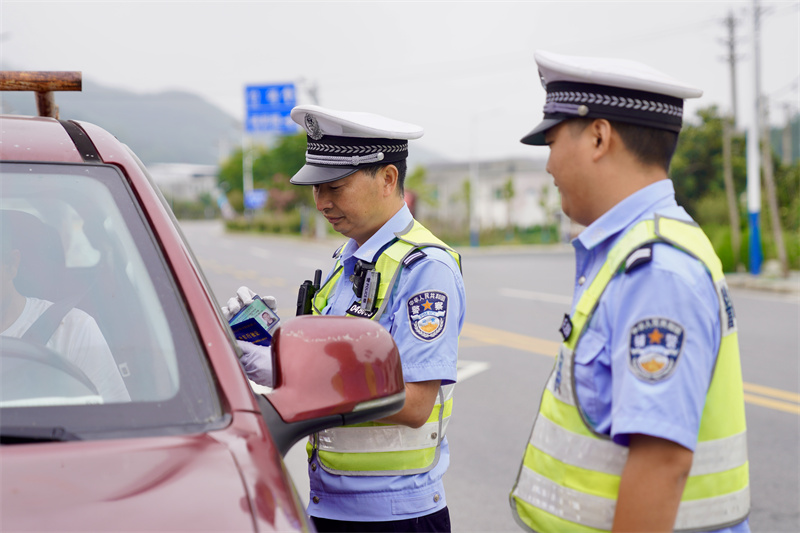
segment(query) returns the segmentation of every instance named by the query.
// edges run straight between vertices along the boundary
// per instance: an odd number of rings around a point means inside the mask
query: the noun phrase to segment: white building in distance
[[[218,169],[217,165],[205,165],[178,163],[156,163],[147,166],[148,170],[156,184],[164,195],[170,200],[187,201],[197,201],[204,193],[216,198],[217,177]]]
[[[454,229],[470,227],[470,212],[467,203],[467,190],[474,186],[466,184],[477,184],[476,213],[478,227],[482,230],[513,227],[526,228],[559,223],[564,217],[560,207],[560,196],[551,176],[545,170],[546,161],[527,159],[508,159],[495,161],[448,163],[431,163],[426,166],[426,184],[433,189],[431,193],[437,204],[432,206],[420,201],[416,201],[415,214],[422,220],[438,220],[445,227]]]

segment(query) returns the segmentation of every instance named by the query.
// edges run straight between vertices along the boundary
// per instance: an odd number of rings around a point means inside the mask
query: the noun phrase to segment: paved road
[[[445,483],[454,531],[519,531],[510,514],[507,496],[514,481],[542,390],[556,354],[560,319],[569,309],[574,268],[570,248],[464,249],[464,274],[468,300],[467,322],[461,335],[459,377],[454,415],[448,432],[453,459]],[[752,502],[751,527],[758,532],[800,531],[800,394],[798,358],[800,351],[800,292],[786,294],[735,288],[731,289],[740,323],[751,467]],[[331,254],[341,241],[319,242],[287,237],[224,234],[218,223],[184,223],[184,231],[220,303],[224,302],[242,284],[262,293],[277,296],[280,316],[293,317],[298,285],[305,279],[310,279],[315,268],[329,268]],[[303,501],[308,501],[303,446],[296,446],[285,458]]]

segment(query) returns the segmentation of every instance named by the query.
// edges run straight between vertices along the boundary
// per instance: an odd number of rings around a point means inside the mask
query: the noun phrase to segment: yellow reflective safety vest
[[[703,411],[691,470],[683,493],[674,527],[675,531],[708,531],[732,526],[744,520],[749,513],[750,499],[744,406],[736,321],[720,262],[703,231],[695,224],[656,215],[655,220],[642,221],[629,230],[613,247],[596,277],[577,303],[572,318],[572,330],[562,345],[545,389],[516,483],[510,495],[511,511],[522,527],[539,532],[585,532],[608,531],[612,528],[621,474],[627,460],[628,448],[614,443],[608,436],[595,433],[583,416],[574,389],[574,352],[603,292],[612,278],[624,271],[626,263],[646,243],[667,242],[704,263],[714,283],[720,304],[721,342]]]
[[[340,475],[363,476],[411,475],[429,471],[438,463],[441,447],[452,411],[454,384],[440,386],[435,405],[425,424],[418,428],[372,421],[325,430],[310,436],[307,451],[310,460],[316,449],[320,465],[327,472]],[[424,257],[420,250],[430,246],[448,251],[461,270],[461,256],[415,220],[402,232],[396,233],[396,238],[380,255],[375,263],[375,270],[381,274],[379,286],[376,296],[376,312],[369,318],[378,321],[386,309],[394,287],[403,268]],[[312,309],[314,314],[320,315],[344,270],[338,258],[333,274],[315,294]]]

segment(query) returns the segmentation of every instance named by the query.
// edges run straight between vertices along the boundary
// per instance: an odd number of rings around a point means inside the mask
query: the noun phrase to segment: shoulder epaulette
[[[625,265],[625,273],[629,273],[634,269],[642,265],[652,261],[653,249],[653,243],[651,242],[638,248],[631,253],[626,260]]]
[[[403,265],[407,268],[414,264],[428,255],[421,250],[417,249],[403,258]]]

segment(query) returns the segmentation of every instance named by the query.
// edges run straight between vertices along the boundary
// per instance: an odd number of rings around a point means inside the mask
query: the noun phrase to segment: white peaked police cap
[[[543,145],[545,131],[565,120],[579,117],[600,118],[677,132],[681,130],[684,99],[701,97],[702,90],[683,83],[643,63],[623,59],[570,56],[544,51],[535,51],[535,58],[543,86],[547,92],[543,121],[520,141],[525,144]]]
[[[307,136],[306,164],[290,179],[291,183],[301,185],[312,185],[330,182],[346,177],[367,166],[398,162],[408,157],[408,140],[420,138],[424,133],[422,127],[370,113],[342,111],[325,108],[315,105],[301,105],[292,109],[291,118],[306,130]]]

